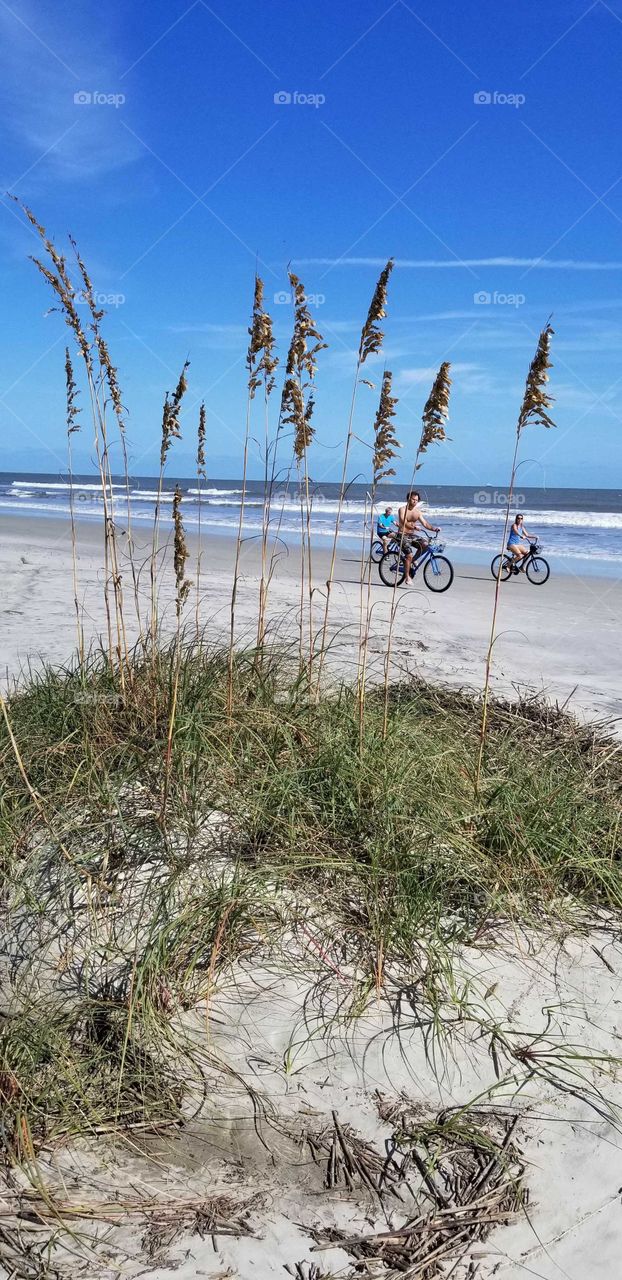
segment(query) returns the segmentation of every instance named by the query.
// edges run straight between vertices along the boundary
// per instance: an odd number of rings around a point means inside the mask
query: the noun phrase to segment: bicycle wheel
[[[450,562],[446,557],[439,555],[433,555],[426,563],[423,570],[423,575],[426,586],[434,592],[444,592],[451,586],[454,576],[454,571]]]
[[[403,557],[396,551],[390,550],[383,555],[379,563],[379,572],[382,582],[389,587],[399,586],[405,581],[405,569]]]
[[[535,585],[543,585],[548,580],[550,573],[550,568],[548,563],[542,556],[534,556],[528,562],[526,568],[526,574],[530,582]]]
[[[491,561],[491,572],[494,579],[496,580],[499,569],[499,564],[501,561],[501,568],[500,577],[503,582],[510,577],[512,570],[512,565],[508,557],[498,555]]]
[[[371,560],[375,563],[379,563],[384,553],[384,550],[382,544],[379,540],[375,540],[372,544],[371,549]]]

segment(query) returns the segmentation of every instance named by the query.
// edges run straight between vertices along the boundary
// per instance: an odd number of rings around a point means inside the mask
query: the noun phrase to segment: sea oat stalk
[[[138,628],[139,641],[142,639],[142,630],[138,574],[135,563],[132,527],[131,499],[125,416],[117,369],[112,361],[107,343],[101,331],[101,321],[105,313],[97,306],[91,278],[75,241],[70,235],[70,241],[83,283],[82,295],[89,308],[91,319],[90,327],[93,335],[93,345],[98,356],[99,368],[98,390],[107,391],[116,419],[122,453],[126,511],[126,547],[133,586],[134,603]],[[106,441],[105,455],[107,463],[107,474],[112,500],[112,477]],[[106,399],[104,395],[102,432],[106,436],[105,419]],[[118,553],[115,539],[115,558]]]
[[[394,266],[394,259],[389,259],[378,279],[361,334],[358,351],[343,458],[342,471],[328,577],[326,584],[326,594],[319,655],[316,696],[319,696],[321,678],[326,649],[326,643],[330,606],[330,600],[335,570],[338,537],[347,486],[347,470],[352,439],[355,407],[360,372],[363,365],[370,356],[378,353],[381,349],[384,338],[384,333],[380,326],[380,321],[386,317],[388,286],[389,279]]]
[[[101,328],[104,310],[97,306],[91,278],[74,239],[69,237],[82,281],[81,298],[88,306],[90,315],[91,351],[97,358],[92,367],[94,399],[99,428],[95,437],[95,445],[102,481],[102,499],[104,507],[104,521],[110,553],[110,566],[114,595],[121,685],[124,689],[124,667],[130,670],[124,612],[123,593],[115,522],[114,493],[106,413],[108,397],[112,404],[118,427],[124,461],[128,527],[127,535],[129,556],[134,586],[134,597],[140,636],[140,614],[137,581],[131,548],[131,524],[129,484],[124,414],[116,369],[113,365]]]
[[[447,438],[446,424],[449,414],[449,405],[451,382],[449,376],[450,362],[442,362],[425,405],[422,416],[422,429],[413,465],[410,486],[414,483],[417,472],[421,465],[420,458],[427,450],[430,444],[443,442]],[[394,625],[397,609],[397,579],[393,586],[387,642],[385,657],[384,690],[383,738],[386,739],[388,728],[388,713],[392,641]],[[405,530],[401,530],[399,542],[399,559],[401,560]]]
[[[174,530],[174,563],[175,587],[176,624],[175,647],[173,661],[173,683],[169,713],[163,792],[161,810],[161,821],[165,820],[166,805],[169,791],[172,762],[172,745],[178,696],[182,649],[181,644],[181,622],[183,610],[191,585],[185,574],[189,552],[186,541],[181,511],[182,497],[180,486],[175,485],[172,514]]]
[[[59,305],[51,310],[59,310],[73,334],[85,366],[93,419],[94,443],[102,489],[104,540],[104,584],[103,591],[107,625],[109,658],[112,664],[114,654],[118,663],[122,690],[125,682],[124,664],[127,659],[127,645],[123,615],[122,589],[117,552],[105,411],[100,396],[105,374],[99,359],[97,368],[94,357],[94,351],[99,355],[98,344],[99,326],[103,313],[95,305],[92,283],[78,254],[78,262],[84,285],[82,296],[89,305],[91,338],[85,331],[78,309],[79,298],[71,278],[64,256],[60,254],[28,206],[21,204],[22,210],[40,238],[52,267],[33,254],[30,258],[52,289]],[[114,597],[116,640],[113,635],[109,590],[112,583]]]
[[[164,474],[168,454],[174,439],[181,439],[180,415],[183,398],[187,389],[187,371],[189,367],[189,361],[185,360],[175,391],[171,394],[167,392],[164,401],[162,417],[160,456],[160,464],[154,518],[150,564],[151,608],[151,623],[150,632],[152,649],[155,653],[158,625],[157,596],[157,567],[160,548],[159,543],[160,521]]]
[[[265,637],[267,598],[269,579],[267,568],[267,551],[269,531],[272,488],[269,477],[271,447],[269,433],[269,400],[275,385],[275,374],[278,362],[275,352],[275,343],[271,316],[263,307],[264,285],[260,278],[256,276],[252,326],[249,332],[251,340],[247,357],[247,366],[249,373],[249,395],[252,400],[257,390],[263,386],[264,430],[263,455],[264,467],[264,486],[262,510],[261,561],[257,634],[257,655],[261,659]]]
[[[72,435],[81,429],[77,419],[80,412],[76,402],[78,393],[73,370],[69,349],[65,349],[67,443],[68,451],[69,500],[71,531],[72,561],[72,574],[74,601],[76,616],[78,651],[81,667],[84,663],[84,632],[81,619],[78,594],[77,555],[77,544],[73,489],[72,440]]]
[[[374,539],[374,512],[378,485],[382,480],[395,475],[394,460],[398,457],[400,446],[395,434],[393,420],[396,414],[397,397],[392,394],[392,372],[386,369],[383,374],[380,396],[374,424],[374,434],[371,491],[369,497],[370,521],[370,536],[365,568],[360,580],[366,584],[366,598],[364,614],[361,600],[362,635],[359,650],[358,699],[359,705],[359,733],[361,749],[363,741],[365,689],[371,615],[371,549]]]
[[[268,397],[274,385],[274,372],[276,360],[273,354],[274,343],[270,318],[263,308],[264,285],[260,277],[255,275],[251,323],[248,330],[249,338],[246,360],[248,375],[248,386],[242,474],[242,486],[230,606],[230,629],[228,658],[227,711],[229,720],[231,720],[233,704],[233,685],[235,630],[235,616],[247,489],[248,457],[249,448],[252,404],[257,390],[264,379],[265,393]]]
[[[293,456],[297,472],[301,514],[301,565],[300,640],[299,648],[301,671],[305,644],[303,637],[305,601],[305,571],[307,579],[308,607],[308,678],[311,683],[314,652],[312,557],[311,546],[311,510],[308,462],[308,451],[316,431],[312,423],[314,400],[311,388],[317,371],[317,356],[326,346],[308,307],[304,285],[293,272],[288,272],[294,303],[294,326],[287,359],[285,380],[282,393],[280,418],[281,426],[291,425],[293,429]]]
[[[200,580],[202,555],[201,534],[201,481],[206,479],[206,463],[205,452],[206,430],[206,414],[204,402],[200,405],[197,435],[197,445],[196,466],[198,494],[197,498],[198,514],[196,584],[195,619],[197,644],[199,643],[200,629],[199,611],[200,607]]]
[[[474,786],[475,798],[479,798],[488,720],[492,655],[495,639],[502,565],[507,543],[509,522],[516,476],[518,454],[523,430],[530,425],[539,425],[548,429],[556,426],[549,414],[553,400],[546,388],[549,380],[551,342],[554,332],[548,321],[539,338],[537,348],[527,375],[525,391],[517,423],[510,479],[508,490],[498,568],[496,578],[489,643],[486,656],[478,755]]]

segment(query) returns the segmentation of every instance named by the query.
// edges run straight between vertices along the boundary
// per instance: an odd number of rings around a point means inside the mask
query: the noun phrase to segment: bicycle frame
[[[426,548],[422,551],[416,559],[414,557],[411,567],[411,578],[415,577],[420,568],[422,568],[429,559],[433,559],[435,554],[440,554],[443,549],[440,545],[430,542]],[[402,560],[406,559],[402,553]]]
[[[530,545],[529,553],[518,560],[506,549],[505,557],[507,561],[511,562],[512,569],[518,567],[519,571],[526,570],[527,565],[536,558],[540,554],[541,550],[540,546],[534,543]]]
[[[415,560],[414,558],[411,567],[411,577],[414,578],[419,570],[426,562],[426,561],[432,557],[432,551],[430,547],[427,547]]]

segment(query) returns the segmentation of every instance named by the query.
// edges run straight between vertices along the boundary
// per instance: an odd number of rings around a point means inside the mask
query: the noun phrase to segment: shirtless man
[[[405,585],[410,586],[411,582],[410,572],[413,559],[421,553],[427,545],[427,540],[417,536],[417,528],[421,527],[435,533],[440,532],[439,528],[431,525],[422,514],[420,503],[420,495],[416,490],[406,494],[406,503],[399,508],[398,515],[402,553],[404,557],[405,575]]]

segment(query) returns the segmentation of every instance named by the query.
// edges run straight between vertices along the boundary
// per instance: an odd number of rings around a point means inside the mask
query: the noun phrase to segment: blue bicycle
[[[440,593],[449,589],[453,582],[454,572],[451,562],[443,555],[444,544],[434,542],[430,539],[427,546],[411,563],[410,576],[413,580],[420,568],[423,570],[423,577],[426,587],[432,591]],[[399,545],[390,549],[382,557],[379,563],[379,572],[382,582],[389,587],[402,585],[406,578],[404,555],[399,552]]]
[[[371,550],[371,558],[374,563],[379,563],[385,553],[383,544],[380,538],[376,537],[372,543]],[[390,541],[389,550],[395,549],[399,544],[399,535],[396,537],[390,535]]]

